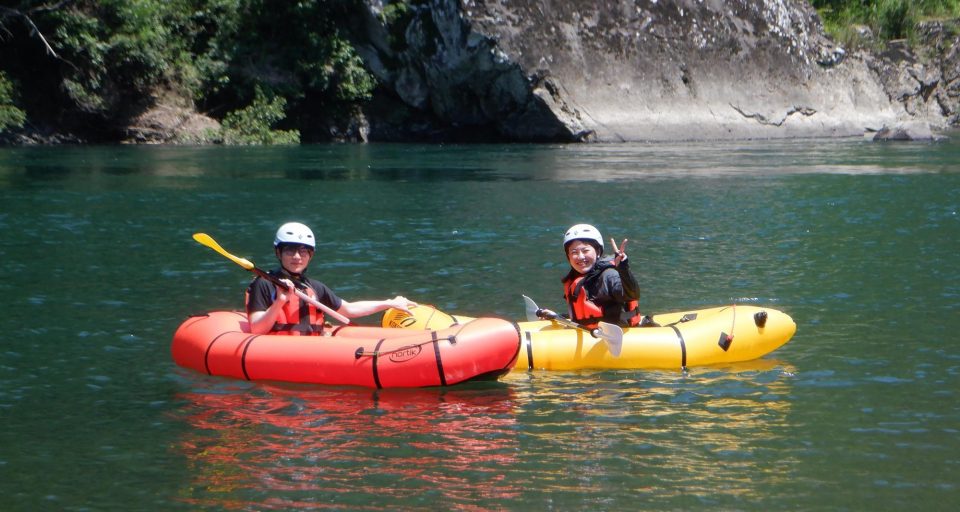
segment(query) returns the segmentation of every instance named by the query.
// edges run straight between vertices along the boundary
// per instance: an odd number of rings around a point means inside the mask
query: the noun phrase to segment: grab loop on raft
[[[452,344],[456,343],[455,336],[451,336],[433,339],[419,343],[402,346],[392,350],[382,351],[366,351],[362,346],[357,348],[354,354],[356,360],[364,356],[369,357],[378,357],[395,353],[410,349],[412,347],[421,347],[435,342],[444,340],[448,341]]]
[[[697,313],[685,313],[680,319],[676,321],[666,325],[668,327],[672,327],[679,324],[689,322],[697,319],[698,315]]]
[[[730,334],[725,333],[721,331],[720,337],[718,341],[718,345],[725,351],[729,350],[731,345],[734,340],[734,334],[736,318],[736,304],[731,304],[732,315],[731,326],[730,330]]]

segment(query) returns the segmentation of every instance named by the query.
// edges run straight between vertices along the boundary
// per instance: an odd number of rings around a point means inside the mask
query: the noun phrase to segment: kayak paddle
[[[211,237],[204,233],[195,233],[192,238],[199,243],[210,248],[245,269],[283,288],[288,286],[277,277],[269,274],[261,269],[257,268],[254,263],[244,258],[241,258],[229,253],[224,249]],[[294,290],[295,294],[300,298],[328,314],[337,320],[345,324],[350,324],[350,319],[318,301],[305,293],[300,289],[305,286],[301,283],[296,283]],[[296,287],[298,284],[300,288]]]
[[[622,348],[623,334],[622,328],[616,325],[605,322],[599,322],[597,328],[591,329],[585,327],[552,312],[539,308],[535,302],[527,296],[523,294],[526,310],[526,316],[529,321],[534,321],[540,319],[547,319],[564,326],[582,330],[591,334],[593,337],[602,339],[606,344],[608,351],[615,357],[619,357]]]

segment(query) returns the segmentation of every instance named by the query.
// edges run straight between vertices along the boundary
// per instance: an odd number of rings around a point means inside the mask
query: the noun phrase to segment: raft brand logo
[[[395,328],[407,328],[413,326],[417,321],[415,317],[404,312],[400,311],[396,311],[396,314],[392,315],[388,320],[388,326]]]
[[[414,346],[402,347],[392,352],[389,357],[390,361],[398,363],[409,361],[419,355],[422,349],[418,344]]]

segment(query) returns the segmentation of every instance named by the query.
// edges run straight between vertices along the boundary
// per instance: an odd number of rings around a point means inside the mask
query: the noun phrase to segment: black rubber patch
[[[727,351],[732,343],[733,337],[723,332],[721,332],[718,342],[718,345],[725,351]]]
[[[761,311],[754,314],[754,319],[755,325],[759,328],[764,328],[769,314],[765,311]]]

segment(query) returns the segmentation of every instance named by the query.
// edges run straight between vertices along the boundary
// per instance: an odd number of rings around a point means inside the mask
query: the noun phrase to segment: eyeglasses
[[[283,256],[292,256],[298,254],[302,257],[307,257],[312,255],[314,249],[304,246],[284,246],[281,250]]]

